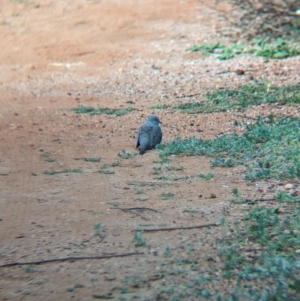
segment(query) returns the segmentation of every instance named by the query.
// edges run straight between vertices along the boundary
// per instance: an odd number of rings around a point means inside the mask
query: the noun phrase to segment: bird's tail
[[[142,155],[144,154],[146,149],[144,148],[146,147],[142,147],[140,146],[139,150],[139,154]]]

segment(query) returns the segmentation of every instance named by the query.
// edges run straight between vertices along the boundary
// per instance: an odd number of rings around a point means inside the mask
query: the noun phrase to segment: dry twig
[[[219,226],[219,224],[215,223],[211,223],[209,224],[205,224],[192,226],[184,227],[177,227],[161,228],[145,229],[131,230],[134,231],[153,232],[162,231],[166,231],[183,230],[194,229],[198,228],[211,227]]]
[[[151,208],[145,207],[133,207],[131,208],[124,208],[122,209],[135,210],[148,210],[153,211],[158,213],[162,213],[159,211]]]
[[[109,208],[112,209],[117,209],[121,210],[125,212],[130,212],[135,214],[141,217],[145,220],[150,220],[139,213],[126,208]]]
[[[16,262],[0,265],[0,268],[7,267],[17,266],[28,265],[36,265],[49,263],[56,262],[73,261],[82,260],[107,259],[117,257],[124,257],[128,256],[141,255],[145,253],[143,252],[131,252],[127,253],[115,254],[110,254],[98,256],[94,256],[74,257],[70,257],[49,259],[37,261],[23,262]]]

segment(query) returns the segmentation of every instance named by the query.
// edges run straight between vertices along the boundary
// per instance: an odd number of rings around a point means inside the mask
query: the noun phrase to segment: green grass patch
[[[73,158],[76,160],[83,160],[87,162],[100,162],[101,160],[101,158],[99,157],[84,157],[82,158]]]
[[[161,200],[165,200],[174,199],[175,197],[176,196],[172,193],[164,193],[164,192],[160,194],[160,196]]]
[[[124,287],[115,287],[112,289],[118,291],[122,294],[134,293],[134,291],[129,289],[130,288]]]
[[[97,223],[95,224],[94,225],[94,234],[97,235],[101,235],[103,230],[103,228],[101,224],[102,223]]]
[[[174,181],[185,180],[189,178],[188,176],[183,176],[167,175],[155,175],[153,178],[157,180],[170,181]]]
[[[203,173],[199,174],[199,177],[202,179],[206,180],[210,180],[214,178],[214,174],[211,172],[209,172],[205,174]]]
[[[241,86],[238,90],[222,89],[212,92],[206,94],[206,99],[199,102],[195,102],[185,103],[167,107],[190,114],[220,112],[225,112],[231,110],[241,111],[251,106],[255,106],[263,104],[274,104],[287,105],[300,104],[300,84],[284,87],[272,86],[269,81],[251,84]]]
[[[250,207],[245,216],[240,220],[228,223],[225,221],[226,229],[222,229],[226,234],[221,238],[217,238],[218,256],[214,252],[206,254],[211,263],[202,268],[204,258],[194,255],[200,251],[189,245],[191,253],[187,256],[182,256],[182,251],[177,251],[175,246],[170,247],[166,244],[164,251],[164,260],[160,264],[160,270],[153,275],[152,279],[165,279],[159,290],[157,299],[166,300],[203,300],[226,301],[244,301],[271,300],[278,301],[285,300],[298,301],[300,294],[300,260],[299,256],[300,244],[300,196],[294,197],[283,191],[278,191],[276,195],[277,203],[269,204],[264,203]],[[231,191],[235,197],[239,197],[239,192],[236,188]]]
[[[253,42],[254,46],[249,49],[248,52],[253,52],[255,55],[273,59],[280,59],[289,57],[298,56],[300,53],[300,45],[294,43],[283,39],[281,38],[277,38],[275,42],[274,40],[273,43],[269,37],[262,39],[253,39]]]
[[[114,164],[105,164],[101,166],[99,171],[98,172],[102,174],[115,174],[115,171],[108,169],[111,167],[117,166],[117,165],[113,163]]]
[[[206,94],[206,100],[199,102],[181,104],[172,107],[172,108],[191,114],[201,113],[224,112],[231,110],[242,110],[251,106],[255,106],[263,104],[278,104],[282,105],[291,104],[300,104],[300,84],[284,87],[271,86],[267,80],[265,83],[258,83],[241,86],[238,90],[223,89]]]
[[[219,42],[216,43],[210,43],[196,44],[186,50],[187,51],[195,52],[199,52],[199,51],[205,54],[215,53],[213,52],[218,49],[225,47]]]
[[[31,265],[24,265],[23,268],[24,271],[28,273],[33,273],[34,271],[34,267]]]
[[[300,196],[294,197],[283,192],[277,192],[277,199],[280,203],[285,202],[284,194],[289,204],[280,204],[284,206],[289,205],[289,210],[285,214],[281,215],[276,205],[270,208],[266,208],[262,206],[256,206],[249,211],[242,221],[236,223],[234,237],[229,238],[222,241],[222,246],[219,250],[219,254],[223,260],[224,268],[223,278],[232,279],[237,283],[236,287],[230,294],[235,298],[231,299],[227,296],[223,296],[221,300],[299,300],[300,288],[300,262],[298,253],[300,249]],[[254,249],[258,250],[254,254],[254,258],[250,259],[249,252],[253,255]]]
[[[127,152],[124,150],[122,150],[122,151],[118,153],[118,156],[123,159],[130,159],[134,157],[139,153],[136,152],[131,152],[133,153]]]
[[[207,156],[212,158],[210,162],[214,166],[229,167],[243,164],[246,168],[245,178],[249,180],[268,179],[296,178],[300,177],[300,142],[299,138],[300,118],[282,117],[276,120],[271,117],[266,118],[258,117],[256,123],[249,125],[238,125],[244,127],[244,132],[240,137],[237,133],[223,135],[211,140],[197,139],[193,137],[186,139],[177,138],[173,141],[163,146],[160,151],[159,156],[163,158],[173,155],[198,156]]]
[[[194,214],[199,213],[200,213],[200,212],[194,209],[186,209],[181,212],[186,213]]]
[[[172,183],[157,181],[129,181],[128,180],[127,185],[139,187],[139,188],[141,187],[145,188],[149,187],[149,189],[155,189],[157,187],[162,187],[174,184]]]
[[[43,174],[49,175],[53,175],[63,173],[82,173],[84,172],[80,169],[64,169],[66,170],[58,171],[44,171]]]
[[[126,284],[130,287],[135,288],[143,288],[145,285],[147,281],[147,279],[140,276],[140,275],[138,276],[125,276],[122,282]]]
[[[87,106],[79,106],[81,107],[71,109],[76,113],[79,114],[99,115],[102,114],[110,115],[121,116],[125,115],[130,112],[134,111],[135,109],[131,107],[121,108],[116,109],[99,107],[96,108]]]
[[[44,158],[45,161],[48,162],[55,162],[55,160],[51,158],[49,153],[45,153],[41,154],[41,157]]]
[[[135,191],[135,194],[145,194],[145,191],[141,189],[137,188],[132,189]]]
[[[233,43],[227,46],[226,46],[219,42],[215,43],[208,43],[198,44],[194,45],[186,50],[186,51],[195,52],[201,52],[204,54],[216,54],[217,59],[223,60],[232,58],[237,55],[242,53],[245,52],[246,46],[247,45],[237,43]]]
[[[145,202],[149,200],[149,198],[138,198],[133,201],[144,202]]]
[[[115,174],[115,171],[110,170],[106,169],[102,169],[98,171],[100,174],[105,174],[110,175]]]
[[[137,231],[134,236],[133,241],[133,242],[136,248],[137,247],[141,247],[146,245],[146,241],[144,237],[143,236],[143,231]]]
[[[171,252],[171,248],[168,246],[166,246],[166,247],[163,254],[165,257],[171,257],[172,256]]]
[[[156,104],[152,106],[152,109],[166,109],[170,107],[169,105],[165,104]]]
[[[237,43],[233,43],[227,46],[226,46],[219,42],[215,43],[208,43],[198,44],[194,45],[186,50],[192,52],[201,52],[205,54],[215,54],[217,59],[224,60],[229,59],[234,57],[237,55],[245,53],[252,53],[258,56],[273,59],[279,59],[296,56],[300,55],[300,45],[282,38],[277,38],[276,40],[272,40],[272,39],[268,37],[263,39],[254,39],[249,45]]]

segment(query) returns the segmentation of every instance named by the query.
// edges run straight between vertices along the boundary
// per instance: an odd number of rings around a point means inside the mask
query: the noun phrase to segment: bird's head
[[[158,116],[154,115],[150,115],[147,120],[147,121],[157,124],[157,125],[161,123],[161,122]]]

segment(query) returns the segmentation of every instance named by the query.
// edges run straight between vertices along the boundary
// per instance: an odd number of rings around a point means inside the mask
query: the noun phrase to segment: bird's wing
[[[153,128],[153,125],[150,125],[146,123],[145,124],[141,126],[138,132],[137,147],[141,146],[146,149],[147,149],[150,144],[151,137],[151,133]]]
[[[150,147],[154,147],[158,144],[161,143],[162,139],[162,131],[160,127],[161,126],[156,125],[154,126],[153,127],[151,133],[150,143]]]

